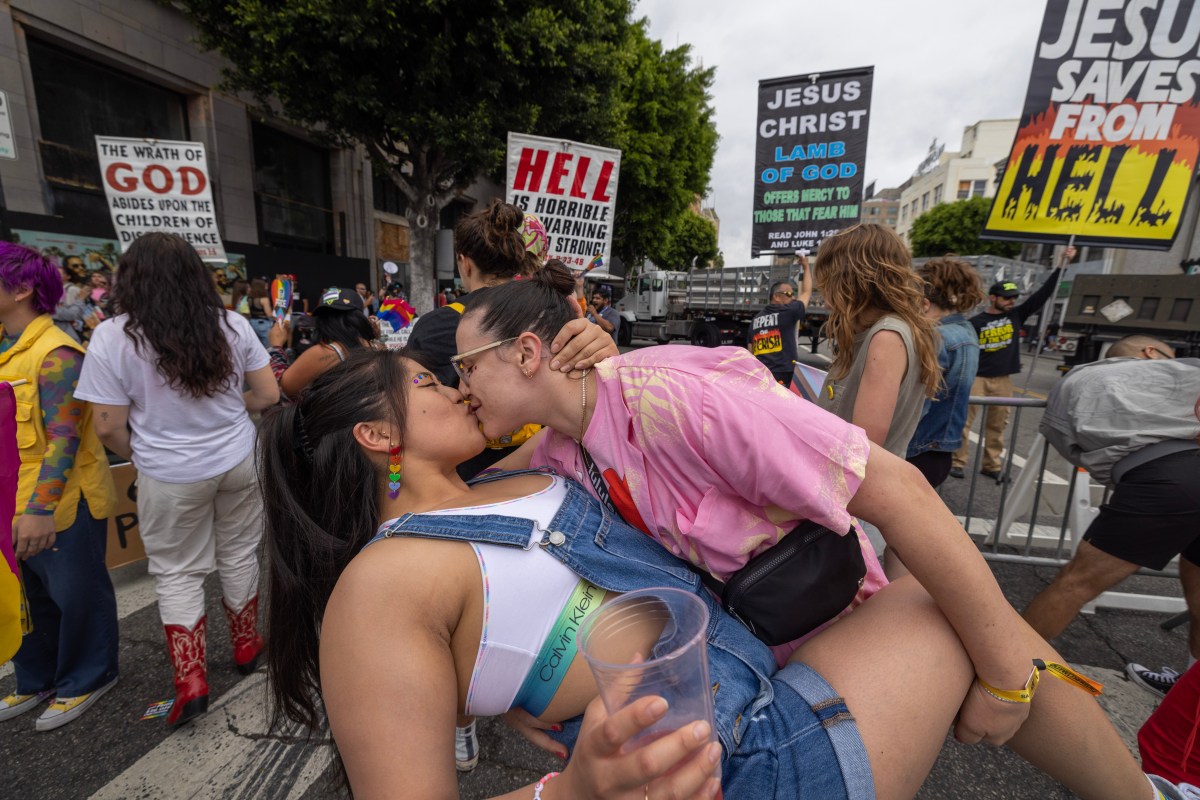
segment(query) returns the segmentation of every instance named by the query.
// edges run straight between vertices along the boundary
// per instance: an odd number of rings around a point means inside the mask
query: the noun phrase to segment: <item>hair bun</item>
[[[573,294],[575,286],[575,276],[560,259],[551,259],[540,269],[533,273],[532,280],[541,286],[565,297]]]
[[[490,220],[491,226],[498,232],[505,234],[521,228],[524,220],[524,212],[516,206],[505,202],[496,202],[491,209]]]

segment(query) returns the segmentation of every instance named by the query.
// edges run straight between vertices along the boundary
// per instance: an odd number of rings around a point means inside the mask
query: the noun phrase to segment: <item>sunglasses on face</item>
[[[777,294],[782,295],[788,297],[793,297],[795,293],[792,291],[781,291],[776,293]]]
[[[467,365],[463,362],[466,358],[478,355],[490,350],[516,341],[519,337],[513,337],[481,346],[460,354],[456,354],[450,358],[450,364],[461,382],[469,382],[469,378],[475,368],[475,364]]]

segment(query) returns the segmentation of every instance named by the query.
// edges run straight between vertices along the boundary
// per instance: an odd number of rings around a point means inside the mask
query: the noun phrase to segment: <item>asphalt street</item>
[[[121,681],[81,719],[55,732],[35,733],[32,714],[0,724],[0,797],[24,800],[52,800],[95,797],[150,800],[184,798],[283,798],[309,800],[334,796],[337,785],[323,740],[308,738],[291,727],[270,727],[264,671],[244,679],[234,671],[215,579],[209,581],[211,708],[207,716],[177,732],[168,732],[163,719],[140,719],[149,704],[171,697],[171,676],[153,597],[153,585],[142,563],[115,571],[121,615]],[[1056,644],[1067,659],[1108,685],[1102,703],[1131,746],[1136,729],[1155,706],[1155,697],[1124,680],[1121,670],[1132,659],[1156,667],[1164,663],[1181,670],[1186,664],[1186,626],[1167,632],[1160,629],[1165,614],[1102,609],[1075,621]],[[949,740],[918,796],[924,800],[960,798],[1068,798],[1072,795],[1006,750],[984,746],[964,747]],[[480,720],[481,762],[475,771],[460,778],[461,795],[468,800],[490,797],[523,785],[562,765],[529,745],[497,720]],[[1011,602],[1020,609],[1055,575],[1053,568],[993,563],[994,572]],[[986,521],[996,518],[1002,487],[982,480],[978,484],[972,514]],[[1028,396],[1043,396],[1059,377],[1056,358],[1041,359],[1028,382]],[[1136,576],[1119,589],[1149,594],[1180,596],[1177,580]],[[1025,457],[1033,441],[1040,409],[1024,410],[1015,451]],[[970,482],[950,480],[942,495],[952,511],[963,513]],[[8,666],[0,668],[0,694],[13,691],[14,681]],[[1063,461],[1054,459],[1049,468],[1063,478],[1071,474]],[[1060,516],[1044,511],[1037,521],[1056,527]],[[936,668],[922,691],[937,691]]]

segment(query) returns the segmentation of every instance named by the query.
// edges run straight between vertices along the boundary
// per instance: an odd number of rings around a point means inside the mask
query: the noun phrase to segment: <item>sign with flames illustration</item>
[[[1044,17],[1020,126],[982,234],[984,238],[1058,243],[1075,236],[1075,243],[1167,250],[1174,239],[1200,151],[1200,110],[1196,87],[1200,73],[1200,0],[1050,0]]]

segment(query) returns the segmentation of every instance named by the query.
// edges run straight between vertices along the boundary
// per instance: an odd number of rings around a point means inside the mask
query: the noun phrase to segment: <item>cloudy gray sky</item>
[[[713,202],[721,219],[720,243],[728,266],[750,263],[750,228],[756,118],[757,82],[762,79],[873,65],[875,77],[865,178],[881,188],[898,185],[914,171],[935,136],[956,151],[964,127],[981,119],[1016,118],[1020,113],[1046,0],[843,0],[834,3],[809,0],[639,0],[636,14],[650,18],[650,34],[668,46],[691,43],[695,59],[717,68],[712,97],[720,139],[711,181]]]

